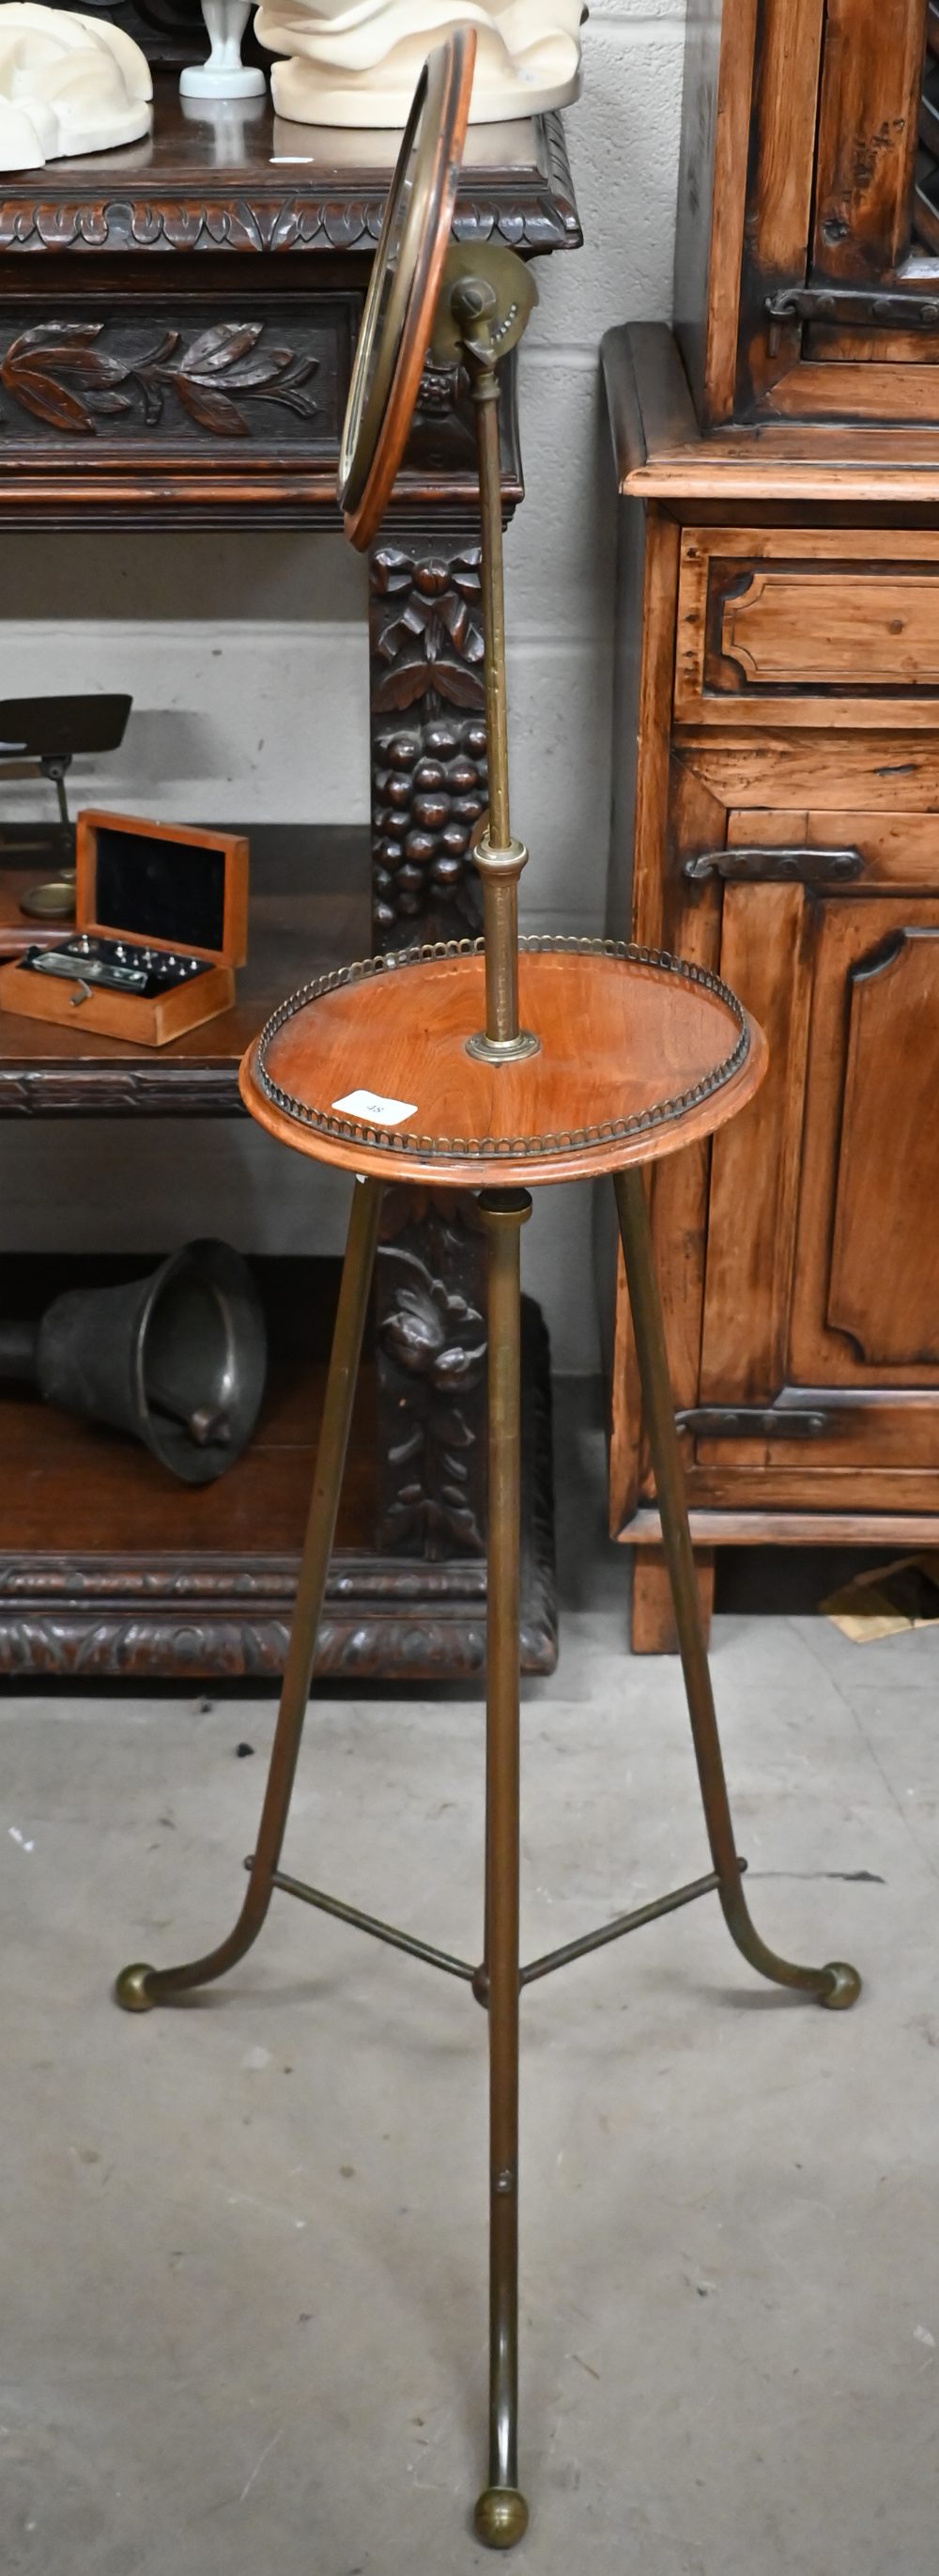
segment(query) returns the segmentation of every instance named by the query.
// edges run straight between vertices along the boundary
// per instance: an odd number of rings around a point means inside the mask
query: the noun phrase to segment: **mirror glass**
[[[405,446],[434,319],[439,282],[449,238],[467,120],[475,51],[474,30],[460,28],[430,55],[420,75],[393,176],[362,318],[340,448],[339,498],[353,542],[367,544],[387,498]]]
[[[427,100],[427,68],[425,64],[418,83],[392,181],[362,319],[341,441],[339,499],[343,510],[355,507],[367,481],[400,347],[407,305],[409,256],[413,261],[414,239],[408,242],[408,224],[420,194],[416,185]]]

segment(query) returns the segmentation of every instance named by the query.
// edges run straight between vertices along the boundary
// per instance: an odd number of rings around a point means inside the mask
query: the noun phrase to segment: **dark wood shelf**
[[[248,964],[239,974],[235,1008],[159,1050],[83,1034],[79,1019],[72,1030],[0,1013],[0,1116],[230,1115],[241,1112],[236,1073],[245,1048],[286,993],[338,964],[371,952],[368,828],[266,826],[252,830]],[[17,887],[42,876],[43,862],[26,871],[19,854],[12,880]],[[0,848],[0,888],[10,886]]]
[[[264,99],[257,113],[182,112],[175,72],[154,78],[154,133],[139,144],[0,178],[0,373],[0,526],[23,531],[338,529],[337,468],[353,351],[397,149],[396,138],[284,125]],[[210,1117],[239,1114],[238,1061],[273,1006],[336,963],[476,926],[476,889],[469,863],[455,884],[450,783],[420,841],[421,870],[400,865],[424,762],[437,763],[445,723],[454,760],[486,801],[478,483],[473,408],[457,370],[427,368],[392,511],[370,564],[369,643],[373,886],[365,831],[253,831],[250,951],[232,1012],[160,1051],[109,1044],[82,1031],[0,1016],[0,1118]],[[312,1436],[278,1447],[265,1440],[198,1510],[199,1544],[182,1551],[194,1503],[167,1483],[158,1509],[147,1461],[121,1459],[99,1436],[52,1427],[20,1422],[44,1492],[31,1556],[18,1523],[0,1567],[0,1655],[7,1671],[276,1672],[291,1604],[299,1490],[308,1483]],[[406,1205],[391,1192],[379,1275],[372,1485],[355,1484],[352,1541],[336,1561],[323,1654],[332,1667],[391,1676],[476,1672],[483,1656],[485,1601],[484,1276],[470,1203],[452,1193]],[[500,239],[529,258],[576,246],[581,237],[559,117],[472,129],[457,192],[455,234],[464,241]],[[541,1464],[525,1508],[531,1606],[526,1661],[550,1665],[554,1654],[546,1347],[542,1331],[531,1433]],[[508,358],[501,414],[503,508],[508,518],[523,495],[513,357]],[[314,1421],[318,1364],[305,1357],[282,1399],[294,1424]],[[0,954],[5,910],[30,861],[0,848]],[[62,853],[37,853],[35,880],[57,874]],[[243,553],[245,614],[250,613],[254,567],[250,545]]]
[[[20,1386],[0,1386],[0,1672],[96,1675],[276,1676],[282,1668],[311,1487],[340,1264],[333,1260],[285,1259],[253,1262],[267,1317],[271,1357],[268,1388],[256,1434],[242,1458],[216,1484],[196,1490],[182,1485],[131,1439],[47,1407]],[[323,1673],[427,1679],[473,1676],[484,1664],[486,1572],[483,1560],[375,1554],[379,1513],[376,1369],[369,1355],[361,1374],[317,1667]],[[555,1657],[550,1491],[550,1432],[546,1337],[537,1310],[528,1305],[525,1326],[525,1511],[523,1661],[526,1670],[551,1670]],[[92,1287],[144,1275],[159,1257],[7,1258],[0,1269],[0,1314],[34,1316],[63,1288]]]
[[[181,102],[176,74],[155,72],[153,133],[124,147],[54,163],[37,172],[4,172],[0,184],[0,248],[123,252],[147,250],[347,254],[353,250],[374,253],[400,136],[295,124],[274,116],[269,96],[236,121],[227,107]],[[458,190],[454,232],[465,241],[501,235],[513,248],[535,254],[578,245],[582,239],[558,114],[470,128]],[[232,154],[233,131],[241,138],[237,157]]]

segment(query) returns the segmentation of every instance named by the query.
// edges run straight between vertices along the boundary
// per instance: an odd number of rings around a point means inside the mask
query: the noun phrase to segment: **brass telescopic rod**
[[[505,847],[510,841],[510,819],[503,543],[499,438],[499,384],[494,368],[476,368],[472,380],[480,487],[482,530],[481,582],[485,645],[484,663],[490,835],[496,847]]]
[[[518,2390],[518,2192],[520,1759],[519,1755],[521,1432],[520,1345],[520,1232],[533,1203],[526,1191],[483,1192],[478,1203],[489,1240],[488,1519],[485,1960],[490,2076],[490,2378],[489,2483],[476,2504],[476,2535],[490,2547],[510,2547],[527,2526],[527,2507],[518,2487],[517,2444]]]
[[[498,377],[494,366],[480,355],[479,323],[474,314],[475,347],[463,346],[475,410],[481,520],[481,584],[484,633],[484,675],[489,793],[488,823],[474,851],[482,883],[486,1002],[485,1031],[469,1040],[470,1051],[492,1061],[513,1060],[537,1051],[538,1040],[519,1026],[519,877],[529,855],[523,843],[512,838],[510,820],[503,542]]]

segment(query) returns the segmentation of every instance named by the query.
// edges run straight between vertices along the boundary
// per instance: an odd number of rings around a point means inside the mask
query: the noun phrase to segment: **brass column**
[[[519,1027],[518,881],[529,854],[524,844],[512,838],[510,823],[501,472],[499,434],[499,384],[491,350],[487,349],[487,325],[471,309],[462,349],[474,400],[482,527],[481,570],[489,807],[487,826],[477,842],[474,855],[483,885],[486,1012],[485,1030],[467,1040],[469,1052],[494,1062],[514,1060],[538,1052],[538,1038]],[[462,289],[464,303],[482,291],[469,282]]]
[[[473,1983],[479,2000],[488,2006],[490,2085],[490,2355],[489,2482],[475,2505],[475,2530],[487,2547],[508,2548],[523,2536],[529,2511],[518,2486],[518,2194],[520,1761],[519,1756],[520,1649],[520,1233],[533,1205],[526,1190],[482,1192],[478,1203],[489,1241],[487,1677],[485,1947],[483,1968]]]

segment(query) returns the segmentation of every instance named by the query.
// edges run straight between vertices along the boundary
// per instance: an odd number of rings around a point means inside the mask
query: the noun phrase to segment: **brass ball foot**
[[[819,2002],[826,2008],[833,2010],[848,2010],[857,2000],[862,1988],[862,1980],[856,1969],[848,1963],[837,1961],[826,1964],[826,1973],[833,1981],[829,1989],[819,1995]]]
[[[132,2012],[142,2012],[153,2008],[157,1998],[149,1991],[148,1981],[154,1972],[148,1964],[132,1963],[124,1968],[116,1979],[114,1991],[116,2000],[123,2009]]]
[[[516,2545],[525,2534],[528,2523],[528,2507],[524,2496],[515,2489],[487,2488],[479,2497],[474,2510],[474,2529],[479,2540],[491,2549],[507,2549]]]

